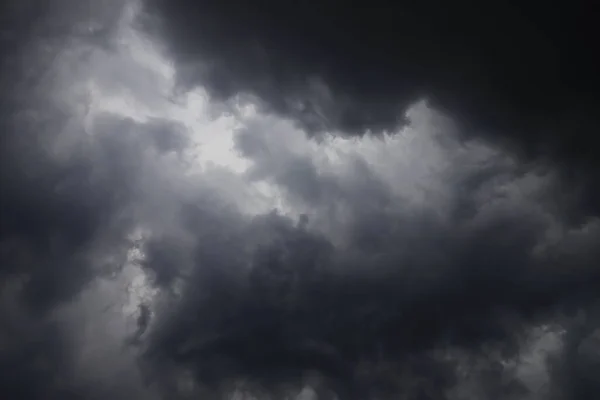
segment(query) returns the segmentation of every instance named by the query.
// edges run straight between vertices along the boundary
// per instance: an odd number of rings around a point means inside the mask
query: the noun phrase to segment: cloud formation
[[[259,86],[246,86],[262,73],[250,57],[246,71],[231,69],[238,52],[215,54],[220,37],[194,41],[227,73],[221,82],[233,86],[221,88],[211,78],[193,89],[179,92],[185,59],[170,35],[160,42],[136,25],[140,5],[135,2],[100,2],[99,11],[82,10],[61,14],[57,0],[35,20],[31,14],[18,14],[44,32],[45,22],[60,27],[64,40],[50,43],[24,29],[3,57],[2,136],[0,179],[0,397],[24,399],[174,399],[235,397],[325,399],[454,399],[575,400],[593,398],[600,390],[597,378],[600,270],[597,263],[600,222],[589,206],[580,182],[566,180],[561,162],[532,162],[485,136],[466,135],[457,116],[434,108],[435,102],[417,102],[362,81],[347,87],[359,65],[345,77],[327,69],[340,61],[314,65],[310,59],[293,71],[277,64],[285,53],[273,53],[273,68]],[[261,90],[280,90],[281,96],[311,95],[331,102],[313,110],[333,122],[332,130],[315,136],[307,119],[279,106]],[[338,131],[380,126],[390,130],[385,134],[342,135]],[[305,74],[324,71],[325,85],[304,86]],[[47,72],[33,83],[16,64]],[[298,56],[313,50],[298,43]],[[101,38],[86,36],[91,25]],[[375,110],[365,106],[371,101],[383,107]],[[374,63],[364,74],[380,72]],[[532,109],[518,108],[528,118]],[[392,129],[392,119],[405,124]]]
[[[597,65],[589,53],[594,27],[586,4],[571,1],[568,7],[549,5],[542,10],[532,2],[511,3],[500,1],[479,5],[469,1],[427,4],[381,1],[351,5],[337,1],[323,1],[317,5],[300,3],[291,5],[275,1],[262,1],[259,5],[236,1],[205,2],[149,0],[146,4],[149,15],[147,26],[164,34],[178,67],[178,75],[183,86],[201,83],[219,98],[228,98],[240,92],[250,92],[258,96],[268,108],[297,121],[306,128],[318,131],[337,129],[350,133],[362,133],[366,130],[395,130],[407,106],[424,97],[453,114],[466,129],[514,135],[512,140],[526,135],[532,151],[538,146],[572,146],[560,135],[547,135],[551,129],[567,129],[585,135],[572,123],[582,124],[598,104],[597,80],[593,79]],[[570,150],[582,152],[583,148],[576,144]]]
[[[293,120],[311,135],[334,131],[352,135],[368,132],[393,132],[406,123],[404,112],[413,102],[425,99],[434,107],[449,114],[460,127],[461,136],[487,138],[530,160],[546,159],[562,164],[560,174],[586,188],[587,207],[597,209],[600,199],[596,177],[600,173],[594,137],[600,126],[596,111],[600,103],[600,83],[595,72],[600,67],[590,51],[595,45],[596,29],[588,3],[578,1],[541,7],[535,2],[523,1],[518,4],[502,0],[480,5],[470,1],[423,3],[376,1],[351,5],[335,0],[322,1],[317,5],[261,1],[259,5],[233,0],[228,1],[146,0],[141,25],[165,43],[175,64],[179,88],[184,91],[199,85],[207,89],[215,99],[231,99],[242,92],[256,96],[263,109]]]
[[[150,355],[188,366],[202,381],[212,384],[247,378],[272,387],[297,379],[310,370],[320,371],[342,398],[365,398],[381,390],[397,394],[411,391],[394,379],[413,381],[403,368],[424,368],[418,375],[426,381],[415,393],[434,385],[442,397],[457,384],[457,361],[451,349],[482,355],[481,351],[500,352],[498,363],[518,357],[532,328],[555,321],[560,314],[570,315],[584,304],[592,304],[599,280],[594,246],[574,252],[569,248],[582,229],[595,238],[598,223],[589,220],[585,228],[572,226],[553,211],[557,206],[550,195],[561,185],[546,171],[522,170],[515,160],[481,143],[456,143],[450,128],[434,133],[427,124],[416,124],[397,136],[383,138],[368,137],[338,146],[339,138],[317,144],[308,140],[288,122],[258,115],[237,132],[236,143],[241,153],[253,161],[246,173],[248,179],[273,182],[285,202],[296,210],[296,219],[277,213],[257,217],[235,229],[220,230],[225,226],[236,226],[202,207],[185,208],[182,215],[193,238],[188,251],[198,268],[188,279],[189,293],[183,287],[181,315],[169,308],[169,324],[157,328]],[[174,270],[181,261],[155,257],[145,267]],[[484,390],[495,391],[503,378],[498,374]],[[416,121],[431,112],[423,107],[414,111]],[[389,370],[387,379],[378,369],[383,366]]]

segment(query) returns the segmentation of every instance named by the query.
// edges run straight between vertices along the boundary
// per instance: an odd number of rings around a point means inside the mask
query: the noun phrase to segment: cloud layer
[[[600,270],[597,263],[600,222],[590,208],[581,182],[565,179],[565,165],[555,161],[534,162],[484,136],[464,135],[463,121],[425,101],[416,101],[365,83],[347,87],[358,67],[336,80],[324,73],[325,84],[304,85],[304,74],[327,71],[309,60],[290,71],[277,64],[286,53],[276,54],[265,86],[246,86],[258,76],[231,67],[229,58],[241,55],[205,49],[227,73],[222,82],[235,86],[222,88],[211,79],[181,92],[182,48],[167,35],[161,42],[138,27],[139,3],[100,2],[97,10],[72,8],[72,14],[54,11],[65,2],[55,1],[36,21],[26,8],[11,10],[43,31],[58,25],[60,41],[47,40],[15,25],[12,39],[3,43],[2,145],[0,163],[0,395],[10,399],[131,399],[246,398],[433,399],[587,400],[600,392],[598,334]],[[305,116],[298,116],[263,94],[277,88],[282,96],[312,95],[332,101],[313,110],[333,122],[317,136]],[[346,135],[367,127],[385,127],[389,133]],[[19,65],[46,72],[32,82]],[[383,107],[373,111],[364,104],[372,101]],[[404,120],[403,126],[393,128],[392,120]],[[518,108],[528,119],[532,109]]]
[[[510,135],[537,152],[537,145],[559,151],[554,145],[572,146],[562,140],[562,132],[550,135],[550,131],[568,129],[585,137],[586,129],[573,126],[575,122],[581,125],[597,105],[597,82],[594,78],[596,65],[589,52],[593,28],[586,5],[576,2],[567,7],[549,5],[542,10],[530,1],[517,5],[497,0],[484,6],[466,0],[449,4],[414,4],[385,1],[362,3],[352,7],[344,2],[324,1],[316,5],[303,4],[284,5],[276,1],[263,1],[258,5],[237,1],[206,2],[149,0],[146,4],[149,15],[148,28],[164,33],[177,66],[180,83],[186,86],[201,83],[218,97],[227,98],[241,92],[250,92],[258,96],[269,109],[294,119],[305,128],[318,131],[336,129],[350,133],[362,133],[366,130],[395,130],[407,106],[424,96],[455,115],[465,129]],[[576,145],[570,150],[582,152],[583,148]]]

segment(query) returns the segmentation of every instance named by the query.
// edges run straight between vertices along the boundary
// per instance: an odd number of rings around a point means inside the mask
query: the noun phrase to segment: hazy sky
[[[595,164],[588,135],[596,131],[593,84],[583,91],[575,72],[589,68],[552,61],[563,54],[548,30],[548,50],[517,19],[523,44],[510,49],[479,23],[460,25],[484,30],[486,52],[476,42],[457,45],[467,30],[444,36],[440,16],[415,8],[415,17],[389,9],[398,19],[373,22],[384,14],[373,11],[359,17],[339,4],[289,9],[267,2],[252,10],[237,2],[201,3],[125,0],[53,0],[46,2],[31,0],[3,5],[0,122],[0,397],[10,399],[234,399],[581,400],[600,394],[599,212],[595,202]],[[504,76],[491,67],[496,44],[500,57],[522,57],[520,63],[507,58]],[[515,88],[501,89],[512,76]],[[327,19],[338,6],[338,21]],[[390,53],[395,39],[401,53]],[[548,68],[534,75],[542,60]],[[512,15],[506,6],[497,15]]]

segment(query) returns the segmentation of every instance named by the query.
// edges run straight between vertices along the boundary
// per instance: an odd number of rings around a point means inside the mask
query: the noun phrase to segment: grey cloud
[[[3,209],[2,234],[8,257],[30,254],[33,259],[24,264],[14,265],[9,260],[2,264],[8,269],[21,274],[31,268],[41,273],[53,275],[57,285],[65,285],[62,279],[68,276],[76,280],[76,275],[85,274],[80,278],[85,280],[86,269],[79,266],[90,262],[87,258],[90,251],[96,246],[104,246],[96,242],[104,237],[111,242],[108,248],[117,244],[132,223],[135,213],[132,202],[136,196],[137,179],[144,172],[144,149],[152,144],[153,137],[144,138],[142,133],[137,133],[134,129],[141,129],[130,122],[108,118],[98,118],[92,137],[86,137],[81,127],[79,141],[66,158],[56,160],[49,149],[38,149],[33,145],[18,153],[19,160],[6,160],[8,165],[2,172],[3,183],[2,204]],[[58,262],[68,275],[64,277],[57,276],[54,268],[44,267],[43,263]],[[53,286],[47,284],[51,276],[37,275],[46,290]],[[32,291],[33,296],[41,295],[44,291],[39,288]],[[150,125],[148,130],[151,134],[154,128]],[[48,299],[43,299],[41,304],[46,304]],[[35,286],[35,280],[29,283]]]
[[[76,355],[69,341],[59,329],[60,324],[51,319],[57,308],[77,300],[81,292],[99,277],[107,278],[123,269],[131,243],[128,237],[143,211],[144,176],[151,167],[150,160],[180,146],[175,140],[181,134],[176,128],[161,121],[151,122],[145,126],[107,115],[95,118],[90,132],[86,132],[82,124],[65,124],[69,116],[61,117],[50,125],[43,120],[35,124],[15,123],[16,133],[8,132],[4,141],[1,173],[0,278],[3,287],[14,287],[10,293],[13,310],[6,311],[7,322],[2,324],[3,348],[2,382],[0,392],[7,396],[31,399],[58,396],[62,398],[91,398],[88,392],[98,390],[77,382],[69,366]]]
[[[169,154],[154,133],[169,135],[180,128],[162,120],[142,124],[107,115],[96,116],[89,135],[59,152],[7,160],[12,169],[2,177],[12,190],[3,192],[3,207],[10,207],[12,219],[3,219],[3,244],[12,237],[33,248],[45,263],[18,261],[30,253],[7,253],[5,276],[31,275],[23,288],[25,295],[48,310],[78,293],[107,266],[93,262],[101,253],[125,251],[131,246],[126,234],[138,223],[150,230],[142,245],[145,258],[139,263],[166,298],[152,313],[145,303],[133,334],[145,355],[138,360],[149,385],[164,396],[217,393],[238,377],[275,393],[299,389],[308,382],[322,393],[332,390],[343,398],[370,396],[443,396],[449,391],[475,393],[490,397],[502,390],[516,399],[526,398],[521,383],[505,385],[507,371],[500,361],[516,358],[523,346],[523,336],[531,326],[555,320],[560,313],[587,309],[600,282],[595,262],[596,225],[573,226],[542,195],[563,187],[549,175],[523,174],[517,165],[475,146],[444,147],[428,131],[422,131],[421,159],[432,158],[403,176],[417,175],[425,188],[439,191],[415,204],[401,196],[414,197],[420,189],[394,180],[387,159],[375,160],[359,153],[342,156],[339,165],[318,162],[320,145],[307,144],[301,132],[283,132],[292,126],[269,124],[269,117],[236,133],[239,149],[252,163],[248,175],[228,182],[218,170],[185,179],[177,168],[169,169]],[[225,201],[232,194],[218,184],[241,185],[264,179],[282,190],[288,202],[309,215],[301,222],[274,212],[252,218],[239,211],[237,202]],[[480,360],[471,374],[482,377],[474,390],[459,371],[461,358],[451,358],[453,347]],[[569,394],[588,384],[586,378],[559,372],[553,383]],[[128,392],[126,383],[109,390],[84,385],[76,391],[84,398]],[[440,186],[438,165],[444,166],[447,186]],[[470,202],[471,212],[455,212],[466,201]],[[479,152],[471,156],[454,157],[450,152]],[[31,374],[33,361],[25,360],[24,372]],[[50,235],[63,239],[53,246],[48,245]],[[310,373],[321,374],[321,384],[310,379]],[[495,362],[491,354],[499,350],[503,355]],[[25,390],[24,386],[4,387],[8,390]],[[251,149],[269,145],[268,152]],[[420,168],[434,173],[421,175]]]
[[[546,6],[542,13],[534,2],[525,1],[518,4],[502,1],[481,8],[468,1],[458,3],[422,5],[384,1],[363,3],[357,9],[339,1],[323,1],[317,6],[301,4],[283,5],[276,1],[263,1],[260,9],[240,1],[198,3],[186,0],[151,0],[146,2],[141,24],[164,42],[176,64],[178,80],[184,88],[203,85],[218,99],[229,99],[243,92],[255,95],[267,110],[292,119],[311,133],[338,130],[351,134],[362,134],[368,131],[392,131],[408,122],[403,113],[415,101],[426,98],[452,116],[467,136],[486,136],[510,145],[520,153],[535,157],[549,156],[567,163],[575,172],[584,165],[596,171],[594,151],[587,146],[598,126],[594,111],[598,104],[598,83],[594,73],[596,61],[591,59],[588,48],[593,46],[589,38],[594,37],[589,7],[583,2],[572,3],[570,7]]]
[[[61,381],[62,375],[72,355],[59,330],[55,323],[45,318],[41,318],[21,308],[20,302],[16,298],[15,289],[18,289],[18,284],[8,284],[3,280],[2,284],[1,317],[2,326],[0,337],[0,369],[2,373],[0,380],[0,388],[3,395],[27,399],[42,398],[46,396],[60,396],[67,399],[77,399],[70,394],[71,388],[68,382]]]
[[[175,362],[214,391],[238,379],[258,382],[277,392],[285,382],[302,386],[302,377],[314,369],[324,375],[328,386],[344,399],[392,392],[414,398],[427,395],[442,399],[445,393],[468,384],[455,363],[447,360],[453,347],[477,357],[483,365],[472,373],[482,377],[481,397],[492,398],[499,393],[519,399],[534,395],[513,375],[514,384],[506,384],[506,363],[523,351],[525,333],[535,325],[556,321],[561,314],[590,308],[600,281],[592,245],[598,240],[591,221],[588,229],[573,226],[539,195],[561,187],[551,174],[524,173],[518,164],[505,162],[492,151],[461,158],[445,151],[482,151],[481,146],[441,147],[443,158],[433,159],[448,168],[444,174],[453,184],[475,181],[479,184],[459,186],[442,197],[450,206],[437,211],[424,204],[412,206],[392,191],[393,182],[384,181],[372,165],[351,155],[343,160],[342,172],[316,164],[317,155],[295,147],[294,140],[286,141],[286,125],[272,125],[267,117],[264,124],[251,123],[237,133],[239,149],[254,162],[247,179],[268,179],[284,189],[291,203],[305,206],[309,213],[308,227],[275,213],[253,220],[213,213],[209,205],[182,209],[182,218],[195,240],[176,254],[194,254],[195,272],[185,282],[180,305],[169,309],[169,315],[150,338],[148,357],[158,367]],[[322,232],[320,223],[341,201],[350,208]],[[172,272],[180,261],[155,257],[147,268]],[[571,251],[570,234],[587,236],[588,242],[577,240],[578,251]],[[442,145],[426,132],[419,132],[434,143],[430,148],[434,156]],[[471,201],[472,212],[456,212],[454,205]],[[425,380],[409,390],[403,380]],[[485,153],[488,162],[467,164]],[[320,195],[307,195],[306,187],[319,188]],[[490,351],[502,355],[493,362]],[[560,236],[550,235],[559,226]]]
[[[313,391],[321,398],[494,399],[536,400],[544,398],[518,374],[536,328],[552,325],[563,344],[550,361],[539,360],[537,369],[551,368],[547,379],[558,400],[585,398],[599,389],[592,371],[598,285],[598,225],[556,165],[531,165],[488,141],[462,138],[458,129],[430,110],[407,114],[408,130],[375,139],[367,134],[354,142],[326,135],[308,140],[304,130],[274,115],[235,116],[240,126],[234,135],[235,147],[251,166],[240,176],[222,167],[188,168],[189,132],[175,121],[158,117],[142,122],[110,113],[91,112],[85,122],[51,91],[69,81],[63,70],[62,81],[33,90],[25,84],[12,87],[19,98],[2,97],[5,133],[0,151],[0,289],[0,395],[28,399],[52,398],[95,399],[116,398],[213,398],[236,389],[274,398]],[[253,204],[260,184],[275,192],[288,210],[266,212]],[[133,97],[144,96],[153,75],[131,77],[132,60],[126,59],[119,80],[131,83]],[[317,114],[336,113],[337,92],[311,88],[327,100]],[[109,65],[110,50],[94,53]],[[135,284],[139,293],[129,294],[121,287]],[[367,109],[352,126],[363,127]],[[153,93],[149,109],[162,105]],[[98,82],[115,76],[107,73]]]

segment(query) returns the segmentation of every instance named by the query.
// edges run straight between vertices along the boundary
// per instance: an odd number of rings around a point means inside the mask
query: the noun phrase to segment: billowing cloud
[[[273,389],[288,381],[301,386],[303,375],[318,370],[340,396],[362,398],[381,390],[397,394],[424,391],[435,385],[439,397],[463,384],[457,373],[464,352],[496,364],[501,369],[479,396],[490,396],[506,377],[507,365],[520,356],[532,330],[593,303],[600,277],[595,266],[597,223],[590,219],[584,226],[573,226],[556,208],[560,208],[558,192],[562,185],[550,171],[526,169],[514,159],[480,142],[459,143],[450,126],[437,131],[427,118],[432,112],[422,105],[413,109],[413,124],[400,133],[386,138],[368,137],[353,141],[332,137],[318,143],[306,139],[291,123],[259,114],[249,117],[236,134],[237,149],[252,162],[245,173],[247,180],[271,183],[289,210],[235,222],[213,212],[211,204],[183,209],[181,216],[192,238],[187,250],[172,251],[195,261],[167,260],[152,241],[147,266],[156,272],[177,270],[176,265],[198,265],[179,290],[180,314],[167,307],[168,323],[158,326],[148,354],[162,361],[158,365],[184,365],[205,383],[215,385],[232,380],[256,380]],[[422,377],[420,388],[409,389],[402,385]],[[524,398],[526,386],[506,386]],[[577,238],[590,237],[586,250],[570,246],[585,243]],[[406,371],[423,364],[417,378]],[[471,373],[485,373],[483,365]]]
[[[2,97],[3,130],[0,177],[0,395],[11,399],[172,399],[236,397],[374,399],[586,399],[598,394],[598,300],[600,273],[598,266],[599,217],[589,210],[582,183],[566,180],[562,163],[529,161],[485,136],[463,135],[463,125],[428,102],[397,97],[407,110],[383,107],[380,111],[406,123],[399,128],[374,114],[389,133],[341,135],[338,130],[365,126],[365,87],[311,86],[331,102],[315,110],[323,116],[340,115],[331,129],[314,136],[307,125],[263,96],[262,87],[247,87],[243,71],[225,69],[224,83],[235,85],[225,92],[211,80],[181,92],[182,58],[173,59],[170,35],[161,42],[135,25],[141,5],[133,1],[102,3],[97,11],[72,7],[72,13],[59,13],[59,0],[33,20],[29,14],[18,14],[43,31],[47,20],[65,34],[51,46],[35,34],[14,42],[3,65],[7,94]],[[282,97],[304,93],[301,76],[276,64],[264,87],[281,89]],[[17,63],[47,72],[34,82],[25,80],[27,71],[14,68]],[[350,125],[344,113],[359,109],[358,120]]]
[[[249,92],[258,96],[267,108],[298,121],[307,129],[318,131],[337,129],[359,134],[367,130],[393,130],[404,121],[402,111],[424,96],[454,115],[465,130],[487,131],[511,136],[532,151],[539,152],[538,146],[574,155],[585,151],[582,143],[565,142],[564,129],[569,130],[580,139],[587,137],[587,129],[595,119],[593,111],[598,104],[595,70],[597,66],[589,51],[594,28],[587,5],[576,1],[568,7],[549,5],[542,10],[533,2],[511,3],[497,0],[484,6],[462,1],[449,4],[415,4],[381,1],[351,5],[338,1],[323,1],[318,4],[282,4],[276,1],[262,1],[259,6],[241,1],[198,2],[183,0],[147,0],[148,17],[144,21],[150,30],[161,32],[177,64],[179,81],[185,86],[201,83],[219,98],[228,98],[240,92]]]
[[[485,137],[519,155],[531,159],[545,158],[562,164],[560,173],[585,188],[588,208],[596,210],[600,200],[596,178],[599,171],[595,146],[595,134],[600,126],[596,111],[600,103],[597,61],[589,50],[594,47],[595,25],[588,2],[570,2],[568,7],[548,5],[541,10],[537,3],[497,1],[480,6],[469,1],[428,4],[382,1],[350,5],[345,2],[328,0],[318,4],[281,4],[277,1],[264,1],[257,5],[239,1],[147,0],[140,25],[163,43],[174,62],[179,89],[183,91],[201,85],[216,99],[231,99],[242,93],[255,96],[263,109],[294,121],[310,134],[337,131],[353,135],[368,132],[394,132],[407,123],[404,113],[413,102],[425,99],[437,109],[448,113],[460,128],[461,137]]]

